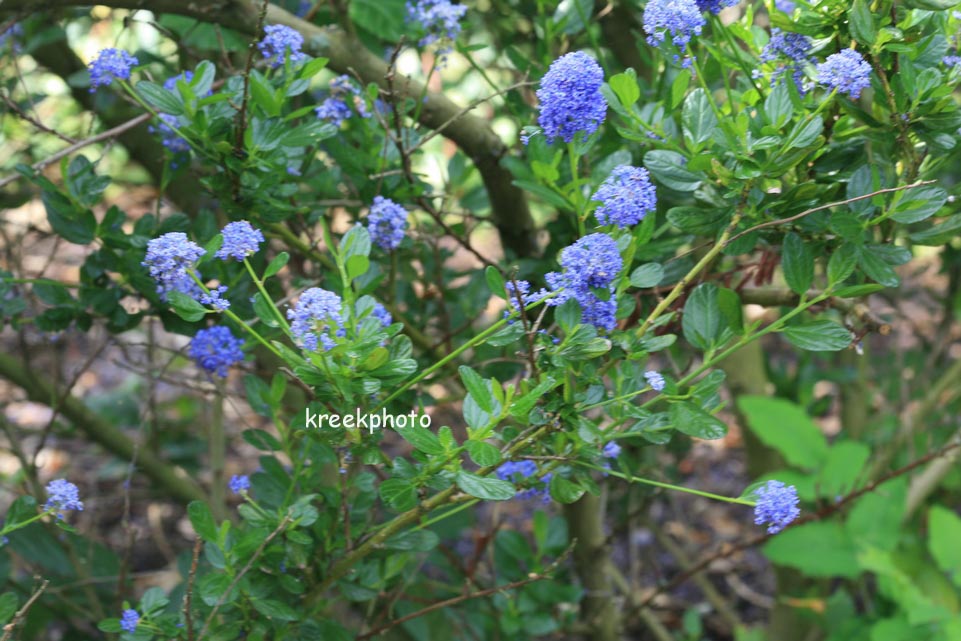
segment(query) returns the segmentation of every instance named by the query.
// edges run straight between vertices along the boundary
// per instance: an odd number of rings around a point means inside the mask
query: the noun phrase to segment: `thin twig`
[[[49,584],[49,580],[44,580],[40,587],[34,593],[24,605],[14,616],[10,622],[4,626],[4,632],[0,641],[8,641],[19,623],[26,615],[29,610],[44,591]]]
[[[31,116],[24,112],[6,92],[0,92],[0,97],[7,106],[9,108],[22,119],[28,122],[41,131],[52,135],[70,144],[76,144],[78,141],[59,132],[45,125],[37,118]]]
[[[188,641],[195,641],[193,621],[191,611],[192,594],[199,562],[199,557],[203,544],[203,540],[198,536],[194,544],[191,567],[189,572],[188,581],[183,601],[183,613],[188,637]]]

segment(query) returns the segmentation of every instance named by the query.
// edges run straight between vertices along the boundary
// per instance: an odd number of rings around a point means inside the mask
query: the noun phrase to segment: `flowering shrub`
[[[911,639],[960,639],[958,367],[952,349],[961,272],[956,248],[961,17],[950,0],[808,1],[669,0],[457,3],[444,0],[317,2],[157,3],[156,15],[58,1],[39,11],[25,0],[0,3],[14,65],[5,73],[6,137],[49,136],[70,145],[60,152],[41,142],[11,146],[4,207],[37,199],[47,219],[17,232],[50,243],[50,261],[24,260],[13,242],[0,275],[0,307],[11,353],[0,355],[0,375],[54,417],[21,444],[1,416],[15,465],[0,554],[9,590],[0,599],[0,619],[24,638],[92,638],[96,629],[120,639],[562,638]],[[54,335],[93,363],[123,362],[134,386],[79,398],[80,374],[43,376],[35,354],[12,355]],[[43,123],[35,104],[46,72],[84,109],[84,132],[65,134]],[[52,435],[97,443],[122,465],[91,469],[39,455]],[[141,582],[133,523],[149,530],[174,579],[157,586]],[[78,33],[91,43],[115,33],[80,74],[68,69]],[[184,517],[172,543],[153,511],[137,521],[149,499]],[[944,307],[907,333],[900,327],[935,297]],[[771,573],[740,578],[753,550],[761,550]],[[147,208],[122,194],[146,182],[153,188]],[[96,532],[98,521],[122,524],[122,538]],[[125,156],[91,152],[115,137]],[[117,353],[102,357],[87,340],[95,335]],[[702,572],[728,578],[721,592]],[[46,480],[65,464],[71,479]],[[898,328],[877,312],[885,300]],[[938,295],[906,298],[926,286]]]

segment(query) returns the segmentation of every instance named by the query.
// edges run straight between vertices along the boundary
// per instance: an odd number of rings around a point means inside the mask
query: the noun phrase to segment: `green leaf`
[[[675,402],[670,405],[670,415],[672,426],[678,431],[692,437],[707,440],[715,440],[724,437],[728,431],[727,426],[720,420],[695,405],[685,402]]]
[[[886,288],[882,285],[871,283],[869,284],[857,285],[841,288],[834,292],[834,296],[842,298],[855,298],[865,296],[885,289]]]
[[[591,18],[594,5],[593,0],[561,0],[558,4],[552,19],[557,25],[561,25],[560,31],[565,34],[572,35],[577,34],[584,30]]]
[[[689,94],[685,100],[682,112],[682,124],[686,140],[696,151],[703,143],[711,139],[718,123],[716,115],[712,109],[706,92],[701,88],[697,88]]]
[[[188,516],[190,521],[196,534],[209,543],[218,543],[218,530],[212,514],[207,504],[201,501],[192,501],[188,506]]]
[[[789,135],[790,143],[787,148],[788,150],[798,148],[802,148],[811,145],[821,133],[823,129],[823,121],[819,115],[810,120],[800,120]]]
[[[348,279],[353,280],[367,273],[370,266],[370,261],[368,257],[363,255],[353,255],[346,259],[345,267]]]
[[[937,246],[946,244],[961,233],[961,215],[955,215],[950,217],[940,225],[933,226],[926,230],[910,234],[909,238],[913,243],[928,246]]]
[[[793,115],[794,111],[794,107],[789,95],[788,83],[780,82],[771,91],[765,100],[764,108],[765,114],[769,123],[778,128],[789,122]]]
[[[740,397],[737,401],[737,405],[746,418],[748,426],[764,444],[778,451],[789,464],[804,469],[812,470],[821,466],[827,456],[828,446],[826,438],[801,407],[783,399],[749,395]]]
[[[641,266],[634,270],[630,276],[630,282],[633,287],[642,288],[648,288],[657,286],[664,277],[664,269],[659,263],[650,263]]]
[[[578,484],[567,479],[560,475],[555,473],[551,478],[549,485],[550,494],[553,499],[563,504],[569,504],[575,502],[583,496],[586,490]]]
[[[792,232],[785,236],[782,251],[782,267],[785,279],[791,290],[798,294],[803,294],[810,288],[814,277],[814,258],[808,243],[797,234]]]
[[[709,350],[720,334],[722,317],[718,305],[718,294],[717,287],[711,283],[704,283],[695,288],[686,301],[683,312],[682,326],[684,335],[688,342],[695,347],[702,350]]]
[[[628,108],[636,103],[640,96],[640,91],[634,71],[632,69],[626,72],[617,74],[610,78],[609,83],[612,90],[624,107]]]
[[[854,504],[844,524],[846,531],[859,548],[872,547],[891,552],[896,548],[901,537],[901,524],[906,504],[907,482],[904,476],[886,482],[873,491],[859,498]]]
[[[932,556],[940,569],[948,574],[951,579],[957,586],[961,587],[961,532],[961,518],[948,509],[934,504],[929,511],[928,522],[928,546]]]
[[[283,448],[281,444],[272,434],[260,429],[247,429],[242,434],[243,439],[248,443],[258,449],[264,451],[279,451]]]
[[[666,150],[653,150],[646,153],[644,157],[644,164],[657,181],[671,189],[683,192],[694,192],[702,183],[701,177],[685,168],[686,160],[683,156],[675,152]]]
[[[179,291],[173,291],[168,293],[168,300],[173,310],[179,317],[188,322],[195,322],[203,318],[207,313],[207,309],[193,298]]]
[[[288,252],[282,252],[274,257],[268,265],[263,275],[263,281],[275,275],[288,263],[290,256]]]
[[[429,455],[433,456],[443,454],[445,449],[439,440],[436,434],[426,428],[420,427],[408,427],[396,430],[396,432],[416,449]]]
[[[93,212],[88,209],[79,207],[72,202],[62,193],[44,190],[41,196],[47,215],[48,221],[54,232],[69,242],[81,245],[86,245],[92,243],[96,236],[97,222]]]
[[[253,295],[253,309],[259,320],[263,322],[266,326],[274,328],[279,327],[279,323],[269,301],[263,297],[262,293],[258,292]]]
[[[493,445],[489,443],[477,441],[468,441],[465,446],[471,459],[477,464],[483,467],[495,465],[501,462],[502,457],[499,449]]]
[[[269,619],[277,621],[298,621],[302,616],[290,606],[283,602],[278,600],[260,598],[256,598],[249,601],[258,612]]]
[[[490,413],[494,412],[494,400],[487,382],[475,371],[467,365],[461,365],[458,370],[468,392],[481,409],[485,412]]]
[[[842,282],[852,274],[856,266],[858,257],[856,248],[853,244],[846,243],[835,249],[832,253],[829,260],[827,270],[828,283],[833,286]]]
[[[851,332],[844,327],[832,321],[824,320],[820,320],[800,325],[789,326],[784,331],[785,337],[795,346],[806,351],[837,351],[842,350],[850,346],[852,339]]]
[[[415,486],[409,480],[397,478],[391,478],[382,482],[379,488],[379,493],[383,501],[396,510],[402,512],[413,508],[417,503],[417,491]]]
[[[405,7],[405,0],[351,0],[348,11],[351,23],[375,37],[392,42],[396,42],[402,37],[406,14]]]
[[[859,252],[859,264],[867,276],[881,284],[887,287],[896,287],[900,284],[900,280],[897,274],[892,267],[874,252],[869,249],[861,248]]]
[[[869,47],[874,44],[877,37],[877,28],[875,24],[873,14],[866,0],[853,0],[851,7],[848,11],[848,22],[851,35],[861,44]]]
[[[822,468],[819,473],[815,484],[818,488],[820,495],[832,500],[837,496],[852,492],[856,487],[856,483],[861,479],[860,474],[871,453],[869,447],[861,443],[853,441],[841,441],[830,447]]]
[[[506,299],[506,285],[504,277],[496,267],[489,264],[485,270],[485,279],[489,289],[492,294],[502,299]]]
[[[944,189],[932,186],[916,189],[906,190],[893,208],[892,219],[903,224],[909,224],[919,222],[930,217],[943,207],[949,196]]]
[[[795,568],[805,575],[815,577],[839,577],[856,578],[861,572],[857,559],[857,550],[854,543],[841,526],[835,522],[812,522],[788,529],[774,536],[763,548],[764,553],[774,564]]]
[[[419,530],[411,530],[403,532],[390,538],[383,544],[385,549],[408,551],[427,552],[436,547],[439,543],[439,537],[433,531],[425,529]],[[326,641],[327,637],[322,637]]]
[[[19,604],[16,594],[9,592],[0,595],[0,626],[5,625],[17,611]]]
[[[516,489],[512,483],[498,479],[479,476],[459,469],[456,476],[456,484],[462,491],[471,496],[486,500],[501,501],[510,500],[516,493]]]
[[[340,247],[341,256],[345,260],[355,256],[369,257],[371,248],[370,234],[365,226],[358,224],[350,228],[341,240]]]
[[[137,93],[149,104],[154,107],[160,112],[178,116],[184,113],[183,103],[178,91],[176,94],[165,89],[161,86],[151,82],[145,81],[140,81],[135,86]]]
[[[37,503],[33,496],[25,495],[16,499],[11,505],[7,512],[4,522],[4,526],[11,526],[25,521],[37,515]]]

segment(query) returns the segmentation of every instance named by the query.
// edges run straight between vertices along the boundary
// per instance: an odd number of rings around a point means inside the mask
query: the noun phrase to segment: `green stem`
[[[583,214],[583,196],[580,188],[578,174],[578,159],[575,150],[575,144],[572,142],[568,144],[568,152],[571,177],[572,192],[574,196],[575,212],[577,218],[578,230],[579,236],[584,237],[586,234],[585,222]]]
[[[572,462],[578,465],[598,471],[626,480],[631,483],[639,483],[661,488],[683,492],[715,500],[731,503],[752,506],[756,505],[755,501],[739,498],[733,498],[702,491],[634,476],[610,470],[594,464],[576,460]]]
[[[266,291],[263,282],[256,274],[248,259],[244,258],[243,262],[247,270],[259,292],[271,309],[278,322],[279,327],[283,330],[286,335],[291,336],[290,328],[282,314]]]

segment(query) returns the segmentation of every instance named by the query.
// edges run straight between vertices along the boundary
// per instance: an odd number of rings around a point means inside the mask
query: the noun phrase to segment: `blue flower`
[[[734,6],[740,1],[738,0],[696,0],[698,8],[701,12],[708,11],[714,14],[718,14],[722,9]]]
[[[260,244],[266,241],[261,231],[255,228],[247,221],[235,221],[227,224],[222,231],[223,243],[214,256],[225,261],[232,257],[239,261],[259,251]]]
[[[407,21],[417,23],[425,34],[419,41],[419,47],[426,47],[438,42],[443,43],[438,52],[442,63],[447,54],[452,51],[451,42],[457,38],[461,30],[460,22],[467,11],[467,6],[460,4],[454,4],[447,0],[419,0],[407,3]]]
[[[384,327],[389,327],[393,321],[391,314],[380,302],[376,302],[370,314],[374,318],[380,321]]]
[[[19,53],[20,49],[19,39],[23,34],[23,27],[18,23],[13,23],[7,30],[0,35],[0,49],[2,49],[9,43],[11,43],[11,49],[14,54]]]
[[[610,441],[603,447],[602,452],[603,456],[610,458],[616,458],[620,455],[621,451],[621,447],[614,441]]]
[[[961,67],[961,56],[957,55],[948,55],[943,57],[942,62],[945,66],[956,68]]]
[[[871,65],[857,52],[851,49],[845,49],[840,52],[829,56],[824,63],[817,65],[818,82],[847,95],[853,99],[858,99],[862,91],[870,85]]]
[[[264,28],[265,36],[258,44],[261,53],[267,60],[269,65],[275,68],[284,66],[285,60],[289,60],[291,64],[304,60],[308,57],[301,51],[304,41],[302,35],[295,30],[284,25],[269,25]]]
[[[547,273],[545,278],[550,289],[557,294],[546,302],[551,306],[557,306],[573,298],[577,301],[582,311],[582,322],[611,331],[616,325],[616,305],[614,281],[623,267],[623,262],[614,240],[605,233],[595,233],[582,238],[560,252],[560,263],[565,271]],[[609,293],[604,299],[599,296],[594,290],[605,290]]]
[[[46,486],[46,490],[48,498],[43,507],[44,511],[56,511],[58,519],[63,519],[63,511],[71,510],[82,511],[84,506],[79,497],[79,491],[76,485],[64,479],[59,479],[51,482]]]
[[[125,51],[112,48],[108,48],[100,51],[97,58],[90,62],[88,66],[91,79],[90,93],[95,92],[98,87],[110,85],[114,79],[126,80],[130,78],[132,68],[140,63],[138,59]]]
[[[793,0],[775,0],[775,5],[778,10],[785,13],[790,15],[795,11],[796,5]]]
[[[539,103],[539,122],[549,145],[559,137],[567,144],[580,132],[588,136],[594,133],[606,118],[607,104],[601,92],[604,76],[603,71],[596,61],[584,51],[567,53],[553,62],[544,76],[536,93]]]
[[[695,0],[650,0],[644,9],[643,16],[643,27],[647,37],[647,42],[654,47],[660,46],[669,34],[673,43],[681,50],[685,50],[693,37],[700,34],[706,22]]]
[[[352,115],[351,104],[362,118],[367,118],[371,116],[362,97],[360,88],[346,75],[341,75],[331,81],[330,86],[330,95],[315,109],[315,113],[318,118],[329,121],[339,127],[342,123]]]
[[[182,119],[171,114],[163,113],[158,113],[159,122],[156,126],[152,125],[148,128],[151,133],[160,134],[162,145],[176,155],[189,152],[191,149],[189,142],[179,135],[175,130],[182,126]]]
[[[539,471],[536,464],[530,460],[508,461],[499,466],[495,472],[498,478],[516,484],[535,477]],[[549,491],[546,485],[550,480],[552,475],[548,473],[539,479],[542,487],[532,487],[517,491],[515,498],[520,500],[542,496],[545,502],[549,501]]]
[[[646,371],[644,376],[648,384],[654,391],[661,392],[665,387],[665,380],[659,372],[655,371]]]
[[[778,533],[799,516],[800,512],[798,506],[799,500],[796,488],[775,480],[771,480],[754,491],[757,501],[755,508],[755,524],[760,525],[768,524],[767,533],[772,534]]]
[[[380,196],[376,196],[368,216],[368,230],[373,243],[385,250],[393,250],[399,247],[404,237],[407,226],[407,212],[403,207],[391,200]]]
[[[123,631],[131,633],[135,632],[139,623],[140,616],[135,609],[127,609],[123,611],[120,621],[120,626]]]
[[[191,358],[202,368],[211,373],[215,373],[221,377],[226,377],[229,367],[244,360],[242,348],[244,343],[242,339],[235,337],[227,326],[216,326],[198,331],[190,343],[188,351]]]
[[[331,335],[331,329],[336,336],[345,336],[344,321],[342,314],[342,300],[337,294],[314,286],[304,291],[294,308],[288,311],[287,316],[291,321],[291,331],[297,343],[304,349],[311,352],[317,351],[320,345],[326,351],[334,347],[335,343]]]
[[[249,490],[251,486],[248,475],[233,475],[228,484],[229,489],[235,494],[239,494],[243,491]]]
[[[810,54],[811,42],[809,38],[801,34],[791,32],[785,33],[778,28],[773,28],[771,34],[771,38],[760,54],[760,61],[765,62],[774,62],[778,64],[771,78],[771,86],[775,85],[777,81],[789,66],[793,66],[793,78],[799,90],[804,94],[803,77],[803,65],[815,62]],[[756,70],[755,76],[759,75]]]
[[[177,82],[181,80],[189,84],[192,80],[194,75],[192,71],[186,70],[179,74],[170,77],[162,83],[165,90],[172,91],[176,91]]]
[[[190,273],[195,264],[206,252],[198,245],[187,238],[186,234],[179,232],[170,232],[148,242],[145,260],[140,264],[148,268],[151,277],[156,281],[158,293],[163,301],[167,302],[169,293],[176,291],[183,293],[203,303],[205,295]],[[224,288],[212,296],[213,300],[219,299],[219,294],[227,288]]]
[[[602,203],[595,212],[595,216],[601,225],[613,224],[622,229],[639,223],[647,214],[656,211],[656,191],[646,169],[622,164],[613,170],[608,178],[602,183],[592,199]]]

